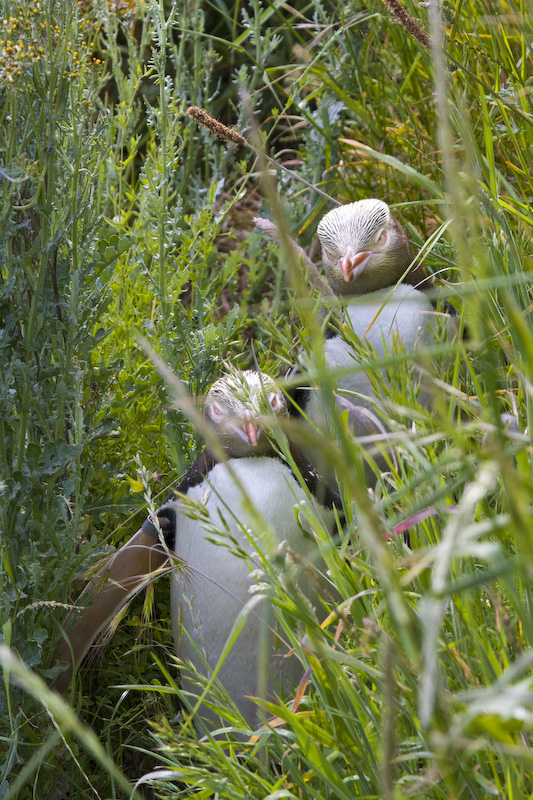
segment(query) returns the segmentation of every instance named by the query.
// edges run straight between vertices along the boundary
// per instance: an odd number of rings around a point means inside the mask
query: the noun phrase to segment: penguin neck
[[[228,446],[222,442],[220,443],[225,456],[225,461],[253,458],[254,459],[266,457],[274,458],[278,456],[274,451],[270,442],[266,436],[264,440],[260,440],[257,446],[253,447],[240,440],[233,441]],[[221,461],[213,453],[209,445],[206,445],[206,452],[210,459],[216,462]]]
[[[342,304],[346,309],[350,306],[362,306],[380,303],[388,302],[392,300],[400,300],[410,295],[415,296],[420,292],[411,285],[403,282],[396,285],[394,284],[367,292],[344,294],[341,298]]]

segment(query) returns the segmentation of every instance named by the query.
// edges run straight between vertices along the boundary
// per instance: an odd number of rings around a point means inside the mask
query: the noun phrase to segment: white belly
[[[189,497],[201,503],[208,515],[201,520],[188,518],[181,509],[177,513],[175,552],[184,565],[174,571],[171,588],[173,630],[178,656],[185,661],[190,661],[203,675],[210,675],[217,665],[229,639],[236,620],[248,604],[253,604],[256,595],[251,591],[257,582],[250,569],[259,569],[265,557],[270,562],[280,543],[285,540],[289,547],[315,564],[317,553],[313,538],[302,533],[295,519],[294,505],[307,497],[286,465],[274,458],[242,458],[229,461],[231,469],[246,486],[253,504],[253,511],[224,463],[216,465],[210,474],[210,487],[205,481],[189,492]],[[243,629],[231,648],[218,674],[218,679],[245,717],[254,725],[258,720],[257,706],[246,695],[257,695],[264,686],[267,696],[282,683],[290,691],[302,676],[303,669],[295,656],[283,658],[290,648],[283,638],[275,636],[276,620],[266,599],[262,598],[250,611]],[[198,689],[184,676],[182,683],[184,690],[198,696]],[[308,595],[312,588],[303,574],[297,583]],[[199,712],[202,719],[217,720],[204,705]],[[324,512],[331,527],[334,515]]]
[[[376,412],[376,395],[372,382],[364,368],[368,359],[364,345],[370,345],[376,352],[377,357],[393,352],[397,343],[401,343],[407,352],[413,352],[418,346],[427,346],[435,342],[431,328],[435,323],[435,312],[430,302],[424,294],[405,284],[401,284],[391,293],[390,289],[361,296],[348,303],[345,310],[345,322],[362,341],[363,347],[352,346],[340,336],[325,340],[325,361],[332,369],[347,368],[352,372],[338,377],[337,392],[346,396],[350,403],[370,412],[370,416],[364,412],[350,413],[348,422],[355,436],[364,436],[384,430],[383,422]],[[321,430],[327,431],[328,427],[320,393],[312,391],[306,409],[309,419]],[[318,467],[331,486],[336,484],[334,472],[321,455],[308,448],[304,448],[305,455]],[[424,404],[429,403],[429,395],[420,395],[419,400]]]
[[[426,346],[432,343],[431,323],[435,320],[434,308],[424,294],[404,284],[400,284],[393,292],[388,300],[388,292],[371,293],[356,300],[346,306],[346,321],[357,337],[362,340],[363,345],[370,345],[379,356],[392,352],[396,342],[401,343],[407,352],[412,352],[419,346]],[[354,367],[364,365],[365,357],[339,337],[326,340],[325,347],[326,358],[332,367]],[[357,392],[369,398],[368,406],[375,395],[371,382],[365,371],[354,371],[353,375],[339,377],[338,388],[346,391]]]

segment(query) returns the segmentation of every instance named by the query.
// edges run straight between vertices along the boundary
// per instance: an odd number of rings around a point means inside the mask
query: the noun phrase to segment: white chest
[[[346,306],[345,313],[346,323],[363,343],[371,346],[380,355],[392,350],[394,341],[402,342],[407,352],[412,352],[418,345],[428,345],[432,342],[431,325],[435,318],[432,305],[424,294],[404,284],[400,284],[393,292],[378,292],[356,298]],[[326,354],[332,365],[346,366],[358,359],[358,352],[340,337],[335,337],[326,341]]]
[[[337,380],[337,389],[340,394],[346,394],[352,404],[372,412],[376,409],[376,393],[366,367],[369,363],[368,344],[375,352],[377,357],[393,352],[396,345],[403,346],[407,352],[413,352],[417,347],[430,345],[435,341],[431,329],[435,322],[435,314],[431,304],[424,294],[405,284],[400,284],[396,289],[372,293],[355,298],[345,307],[344,321],[361,343],[350,341],[349,335],[345,338],[339,335],[326,340],[324,345],[326,362],[332,369],[347,369]],[[367,436],[375,430],[383,429],[383,423],[380,417],[370,416],[371,423],[364,414],[349,413],[349,425],[355,436]],[[307,417],[320,429],[327,432],[328,427],[320,393],[312,390],[306,408]],[[335,473],[320,453],[309,447],[303,446],[305,455],[313,462],[330,485],[336,486]],[[429,402],[429,396],[424,395],[421,402]]]
[[[303,533],[296,520],[294,510],[296,504],[306,500],[306,495],[286,465],[274,458],[241,458],[215,466],[206,480],[189,491],[189,498],[203,505],[202,519],[192,519],[185,514],[179,500],[176,527],[175,553],[185,566],[175,569],[171,590],[173,630],[178,655],[207,676],[213,672],[230,640],[233,628],[240,615],[247,615],[245,626],[232,645],[218,673],[219,680],[245,716],[252,722],[257,721],[256,706],[246,695],[257,695],[262,685],[269,693],[282,682],[297,682],[303,671],[295,656],[284,658],[290,648],[271,634],[276,622],[266,597],[256,604],[257,578],[252,572],[278,556],[279,544],[284,542],[305,561],[316,562],[316,546],[313,538]],[[186,677],[183,682],[184,689],[197,695],[198,691]],[[311,589],[303,573],[298,583],[303,592]],[[200,714],[205,719],[214,719],[205,705]],[[332,513],[323,511],[329,526],[334,522]]]
[[[345,308],[345,323],[362,343],[360,347],[339,335],[325,341],[325,355],[327,363],[333,368],[348,368],[352,373],[340,376],[338,380],[338,388],[342,391],[354,392],[362,396],[352,401],[363,405],[370,406],[375,396],[372,384],[364,368],[365,363],[368,359],[366,344],[375,350],[378,357],[393,351],[396,343],[401,343],[407,352],[413,352],[417,347],[431,344],[433,340],[431,326],[436,318],[431,304],[424,294],[404,284],[400,284],[393,292],[378,292],[355,298]],[[318,398],[309,406],[311,419],[316,422],[314,407],[320,405]]]

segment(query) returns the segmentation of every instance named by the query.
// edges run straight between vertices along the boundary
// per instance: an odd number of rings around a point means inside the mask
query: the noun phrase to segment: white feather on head
[[[411,254],[406,233],[392,215],[387,204],[377,198],[368,198],[336,208],[327,213],[319,223],[317,231],[322,247],[323,266],[331,286],[338,294],[357,295],[379,290],[395,284],[401,279],[411,263]]]
[[[229,374],[217,380],[212,386],[207,394],[205,408],[205,418],[215,432],[224,448],[230,457],[245,457],[253,455],[263,455],[272,449],[267,436],[263,435],[263,427],[269,416],[288,416],[286,399],[270,376],[251,370],[240,371],[232,370]]]
[[[378,199],[368,198],[333,209],[324,216],[318,225],[317,232],[322,245],[327,248],[328,244],[338,250],[339,247],[351,245],[355,242],[359,243],[362,251],[371,242],[374,234],[389,226],[390,218],[390,210],[387,204]]]

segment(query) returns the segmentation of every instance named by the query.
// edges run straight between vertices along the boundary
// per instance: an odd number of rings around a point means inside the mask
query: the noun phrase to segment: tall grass
[[[368,491],[359,448],[341,431],[337,447],[324,440],[323,451],[340,473],[347,520],[333,546],[318,524],[314,530],[328,571],[323,609],[312,610],[267,559],[263,588],[308,677],[297,706],[260,701],[278,723],[245,739],[200,741],[183,721],[169,622],[168,585],[161,581],[132,603],[98,663],[83,668],[66,707],[50,698],[11,654],[1,651],[5,692],[0,697],[2,768],[0,797],[127,797],[124,773],[166,797],[433,798],[528,797],[533,793],[531,743],[532,707],[531,531],[532,197],[531,9],[526,2],[482,1],[405,6],[433,42],[418,41],[378,0],[341,5],[314,0],[289,7],[261,1],[232,5],[150,1],[143,6],[53,2],[16,6],[5,1],[0,49],[1,381],[0,450],[2,506],[0,608],[4,644],[42,678],[54,677],[50,662],[66,607],[77,594],[79,572],[139,528],[148,494],[152,503],[189,466],[202,444],[188,420],[170,406],[171,395],[135,342],[141,332],[195,395],[202,395],[228,359],[240,367],[252,363],[251,337],[258,362],[272,375],[282,374],[301,348],[319,350],[310,309],[320,305],[310,288],[311,304],[291,277],[287,254],[252,230],[265,182],[255,152],[218,141],[186,116],[186,106],[199,105],[244,133],[251,124],[240,92],[245,89],[267,151],[295,175],[270,167],[287,227],[318,258],[313,231],[328,202],[297,179],[303,178],[343,202],[376,195],[390,203],[444,294],[456,305],[462,338],[411,358],[391,353],[384,385],[379,364],[369,359],[397,445],[389,468]],[[420,406],[413,388],[422,369],[435,392],[431,412]],[[248,728],[222,698],[227,723],[241,734]],[[318,361],[313,377],[327,394],[333,382]],[[502,413],[514,416],[518,431],[503,429]]]

